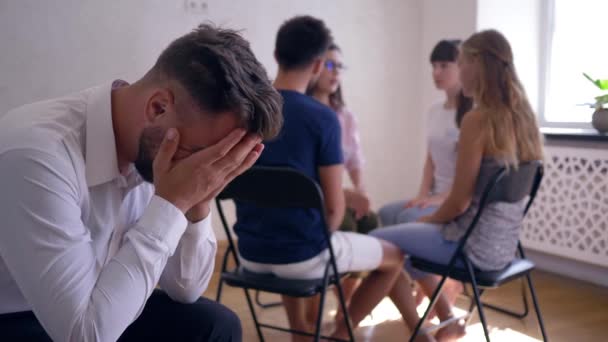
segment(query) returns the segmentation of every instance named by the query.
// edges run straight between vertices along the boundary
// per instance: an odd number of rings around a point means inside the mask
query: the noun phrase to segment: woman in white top
[[[427,128],[428,150],[423,173],[423,177],[418,194],[414,199],[396,202],[386,205],[380,209],[379,214],[383,227],[401,223],[414,222],[419,218],[430,214],[438,208],[447,196],[452,184],[455,171],[456,155],[456,147],[459,136],[459,124],[464,114],[472,108],[472,100],[462,94],[457,63],[459,40],[442,40],[434,48],[430,57],[433,78],[436,88],[445,91],[446,99],[433,105],[429,110],[427,118]]]
[[[429,215],[436,211],[447,197],[452,186],[455,170],[460,123],[464,114],[472,108],[472,100],[464,96],[461,89],[460,74],[457,62],[460,40],[442,40],[434,48],[430,57],[433,79],[436,87],[446,93],[446,99],[433,105],[429,110],[427,118],[427,128],[428,150],[422,180],[418,194],[414,199],[396,202],[383,206],[378,213],[383,226],[391,226],[402,223],[415,222],[421,217]],[[450,303],[453,303],[462,289],[462,285],[449,279],[444,290]],[[411,267],[410,262],[406,262],[406,268],[412,279],[418,281],[427,275]],[[417,289],[415,301],[419,304],[427,294]],[[436,312],[432,312],[430,317],[434,317]]]

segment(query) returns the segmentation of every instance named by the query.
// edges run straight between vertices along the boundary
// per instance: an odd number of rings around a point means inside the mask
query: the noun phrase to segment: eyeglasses
[[[341,63],[331,60],[330,61],[329,59],[325,61],[325,68],[329,71],[342,71],[346,70],[346,66]]]

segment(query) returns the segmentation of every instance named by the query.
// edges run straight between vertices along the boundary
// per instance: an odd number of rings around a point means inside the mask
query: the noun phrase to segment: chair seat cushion
[[[476,281],[479,287],[484,287],[488,288],[497,287],[509,281],[523,276],[533,270],[535,266],[533,262],[527,259],[516,258],[507,266],[504,269],[495,271],[482,271],[474,268]],[[425,272],[441,275],[445,274],[448,270],[447,265],[435,263],[416,257],[411,257],[411,262],[414,267]],[[450,278],[458,280],[462,282],[471,283],[466,269],[461,266],[457,266],[450,272]]]
[[[323,279],[291,279],[279,278],[272,274],[255,273],[247,270],[239,266],[236,270],[222,273],[222,277],[227,284],[234,287],[254,289],[272,293],[276,293],[296,297],[307,297],[312,296],[320,292],[323,287]],[[330,283],[333,281],[330,278]]]

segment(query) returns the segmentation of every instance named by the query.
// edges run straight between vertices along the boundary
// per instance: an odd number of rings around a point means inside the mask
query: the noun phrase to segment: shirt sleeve
[[[362,169],[365,162],[362,149],[359,132],[358,125],[356,118],[350,111],[344,110],[345,126],[345,130],[341,133],[347,135],[343,139],[347,141],[348,147],[351,152],[349,160],[345,160],[345,168],[350,171]]]
[[[67,153],[52,154],[30,149],[8,151],[0,156],[0,215],[3,227],[0,231],[0,253],[12,276],[40,322],[52,339],[58,341],[115,341],[140,313],[159,280],[168,258],[174,252],[187,225],[187,221],[181,211],[160,197],[154,196],[138,222],[125,233],[124,243],[115,256],[105,265],[98,259],[92,244],[91,229],[83,223],[81,210],[82,198],[74,168]]]
[[[336,114],[332,112],[328,112],[326,119],[321,128],[320,145],[318,163],[319,166],[329,166],[343,163],[343,157],[341,139],[341,128]]]
[[[169,259],[160,279],[160,285],[172,299],[184,303],[191,303],[196,301],[202,294],[206,290],[214,270],[217,247],[217,241],[211,225],[211,213],[206,219],[196,223],[189,223],[187,228],[180,240],[175,252]]]

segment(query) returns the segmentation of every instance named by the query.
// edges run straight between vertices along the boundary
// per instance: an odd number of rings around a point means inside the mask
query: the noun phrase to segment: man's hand
[[[259,157],[263,149],[260,137],[252,134],[248,134],[242,129],[236,129],[218,143],[195,153],[174,163],[173,158],[179,144],[179,136],[176,129],[171,128],[167,132],[153,163],[154,179],[156,194],[170,202],[186,214],[189,221],[194,222],[204,219],[209,213],[209,203],[229,182],[252,166]]]

